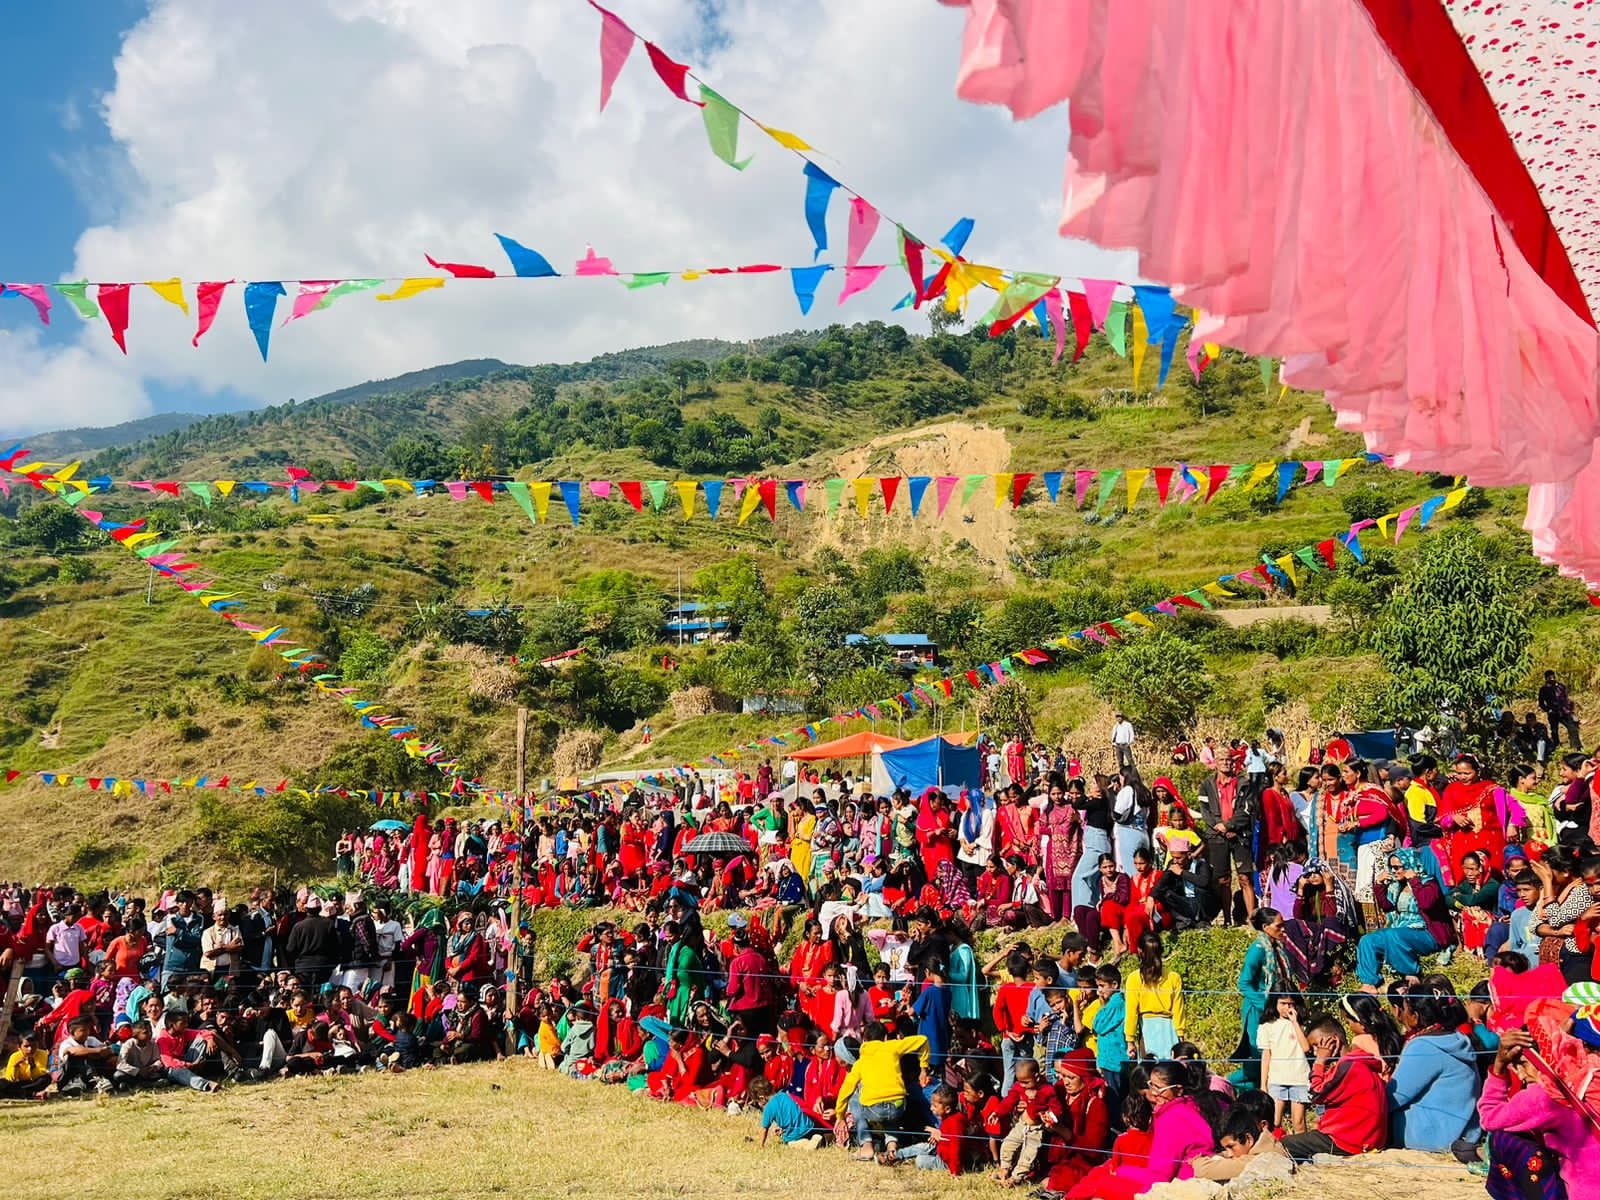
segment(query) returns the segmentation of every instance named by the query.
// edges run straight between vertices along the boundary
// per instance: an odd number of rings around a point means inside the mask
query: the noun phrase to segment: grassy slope
[[[1039,484],[1021,512],[995,511],[986,491],[963,513],[856,517],[848,502],[834,518],[780,509],[778,521],[681,520],[673,497],[663,514],[635,514],[619,501],[587,501],[584,529],[573,530],[555,501],[550,523],[533,528],[512,504],[397,497],[349,512],[339,496],[310,498],[291,511],[300,524],[260,533],[187,532],[180,544],[246,600],[252,613],[310,633],[310,588],[375,583],[380,600],[366,619],[392,634],[418,603],[447,595],[466,603],[538,603],[596,568],[625,567],[672,589],[699,568],[739,552],[753,555],[774,583],[797,569],[816,546],[913,545],[928,563],[939,589],[998,602],[1016,585],[1009,560],[1045,535],[1090,535],[1078,559],[1109,581],[1141,576],[1186,589],[1255,561],[1263,545],[1320,539],[1348,524],[1339,498],[1350,489],[1381,485],[1398,499],[1427,494],[1426,482],[1374,468],[1355,468],[1337,488],[1300,488],[1280,507],[1259,515],[1225,493],[1212,508],[1155,510],[1147,493],[1133,513],[1099,519],[1045,501]],[[54,582],[52,559],[15,564],[39,578],[0,608],[0,650],[15,667],[18,685],[0,706],[0,751],[11,766],[92,773],[257,773],[360,785],[364,779],[321,779],[315,768],[339,748],[370,738],[338,707],[266,678],[224,700],[220,677],[246,675],[254,646],[162,580],[145,606],[146,571],[124,552],[111,547],[88,555],[96,576],[81,585]],[[763,403],[782,404],[786,422],[814,431],[818,452],[773,474],[818,479],[839,472],[1022,470],[1169,462],[1182,457],[1198,463],[1358,453],[1355,438],[1336,432],[1321,401],[1292,393],[1225,416],[1198,419],[1172,398],[1104,407],[1092,421],[1028,417],[1012,395],[918,429],[880,435],[866,411],[843,418],[827,398],[773,384],[720,384],[690,401],[695,413],[727,408],[746,418]],[[10,869],[88,879],[153,879],[163,860],[194,856],[192,797],[105,801],[81,792],[14,786],[0,790],[0,815],[16,831]],[[465,701],[466,672],[437,656],[411,655],[393,675],[383,697],[503,786],[511,779],[510,710],[477,711]],[[653,766],[700,756],[784,725],[769,718],[713,716],[677,723],[662,713],[648,749],[626,735],[607,757],[620,765]],[[1213,707],[1221,715],[1259,702],[1261,680],[1271,676],[1294,697],[1316,700],[1334,678],[1362,670],[1361,662],[1291,662],[1237,654],[1216,664],[1227,685]],[[1069,731],[1105,715],[1083,671],[1070,668],[1029,676],[1045,731]],[[539,469],[538,477],[672,477],[627,451],[578,450]],[[1098,349],[1048,387],[1089,396],[1128,384],[1126,364]],[[1566,618],[1550,624],[1541,641],[1541,664],[1587,668],[1594,640]],[[1487,527],[1516,526],[1519,497],[1505,493],[1480,520]],[[491,408],[506,403],[496,382],[461,402]],[[223,471],[233,454],[219,450],[192,473]],[[166,502],[137,496],[112,511],[132,513]],[[962,445],[983,447],[983,462],[949,452]],[[40,743],[41,729],[59,734],[55,749]]]

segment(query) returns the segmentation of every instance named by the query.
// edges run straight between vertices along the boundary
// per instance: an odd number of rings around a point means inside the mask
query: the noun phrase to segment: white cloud
[[[670,97],[636,48],[605,115],[598,113],[598,14],[571,0],[309,0],[297,6],[218,6],[206,0],[160,0],[124,41],[102,115],[127,164],[113,179],[116,219],[83,231],[68,278],[202,280],[427,273],[422,253],[505,268],[492,233],[514,235],[568,271],[589,241],[624,269],[648,270],[756,261],[809,262],[800,162],[746,124],[740,150],[757,158],[742,176],[711,156],[697,110]],[[1014,126],[998,111],[962,105],[952,95],[961,16],[919,0],[733,0],[716,7],[713,29],[696,0],[618,0],[619,14],[702,72],[730,100],[826,149],[838,176],[929,239],[961,215],[979,218],[969,255],[1026,269],[1125,275],[1132,260],[1061,242],[1054,231],[1065,131],[1064,114]],[[37,400],[71,383],[73,422],[123,420],[144,403],[145,383],[198,393],[184,408],[226,386],[265,403],[475,355],[522,362],[565,361],[627,346],[706,336],[750,337],[804,325],[884,317],[904,286],[891,277],[839,308],[837,274],[825,282],[810,320],[801,320],[785,276],[682,283],[631,294],[612,281],[462,282],[398,305],[358,296],[273,334],[271,363],[260,363],[234,287],[200,349],[189,347],[194,322],[146,291],[135,292],[127,360],[116,354],[103,323],[84,326],[77,343],[57,350],[17,337],[0,354],[13,387],[0,397],[0,428],[67,424]],[[835,199],[832,243],[842,261],[844,204]],[[881,231],[868,260],[895,261],[888,234]]]

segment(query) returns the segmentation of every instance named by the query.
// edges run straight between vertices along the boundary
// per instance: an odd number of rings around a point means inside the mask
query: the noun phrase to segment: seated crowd
[[[175,1084],[209,1092],[225,1081],[529,1056],[550,1071],[679,1104],[759,1113],[763,1139],[806,1150],[837,1143],[864,1161],[993,1174],[999,1182],[1080,1197],[1134,1196],[1165,1180],[1286,1171],[1292,1161],[1405,1146],[1477,1163],[1493,1196],[1600,1196],[1599,861],[1594,836],[1595,764],[1577,752],[1558,760],[1556,793],[1538,795],[1539,771],[1518,766],[1499,782],[1471,755],[1436,761],[1323,761],[1290,775],[1273,750],[1243,743],[1212,754],[1192,799],[1165,775],[1147,786],[1135,768],[1086,776],[1070,756],[1023,758],[979,793],[874,796],[838,777],[713,802],[697,782],[672,795],[535,821],[521,840],[492,824],[417,821],[411,831],[339,839],[343,895],[253,893],[237,906],[202,890],[144,898],[13,887],[1,893],[0,968],[24,966],[2,1088],[23,1097]],[[1254,937],[1227,996],[1188,992],[1166,953],[1189,929],[1248,924]],[[579,941],[580,969],[541,977],[533,930],[512,924],[511,905],[621,908]],[[1237,1004],[1242,1037],[1231,1055],[1205,1054],[1187,1037],[1186,1007]],[[380,904],[395,887],[449,897],[405,927]],[[1462,993],[1438,970],[1455,954],[1481,959],[1483,981]],[[973,944],[982,930],[1001,930],[1003,950],[983,962]],[[713,854],[690,848],[707,833],[732,835]]]

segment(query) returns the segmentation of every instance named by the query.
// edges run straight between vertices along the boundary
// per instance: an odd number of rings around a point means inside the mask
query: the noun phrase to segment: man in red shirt
[[[1311,1091],[1314,1102],[1323,1106],[1314,1132],[1290,1134],[1281,1139],[1282,1149],[1297,1161],[1306,1161],[1319,1152],[1347,1157],[1386,1148],[1388,1137],[1388,1098],[1377,1058],[1362,1050],[1346,1046],[1343,1027],[1330,1015],[1313,1020],[1304,1033],[1315,1057],[1311,1074]]]

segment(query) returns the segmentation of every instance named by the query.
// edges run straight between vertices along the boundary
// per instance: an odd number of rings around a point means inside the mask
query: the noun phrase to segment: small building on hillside
[[[890,666],[895,669],[905,670],[909,673],[924,667],[932,667],[938,665],[938,645],[924,633],[894,633],[874,635],[856,633],[845,635],[846,646],[856,646],[875,640],[885,644],[891,656]]]
[[[665,638],[672,641],[695,644],[728,640],[734,632],[732,619],[727,615],[727,605],[719,603],[684,602],[669,608],[664,615],[662,629]]]

